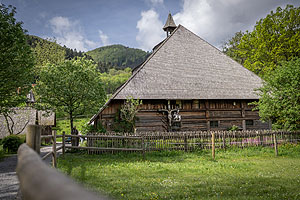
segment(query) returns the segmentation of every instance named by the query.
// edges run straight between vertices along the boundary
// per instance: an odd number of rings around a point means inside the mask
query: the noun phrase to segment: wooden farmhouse
[[[254,90],[262,86],[262,80],[256,75],[186,28],[182,25],[176,26],[170,13],[166,24],[162,29],[167,32],[167,38],[158,45],[154,47],[153,52],[146,61],[134,70],[132,75],[127,82],[122,85],[113,95],[109,100],[91,120],[94,125],[102,123],[107,130],[111,130],[116,115],[121,106],[125,103],[127,97],[131,97],[142,100],[143,104],[140,108],[137,114],[136,127],[136,131],[187,131],[210,130],[226,130],[234,125],[238,126],[240,130],[257,129],[269,129],[269,123],[264,123],[259,120],[259,116],[257,111],[252,111],[253,106],[248,104],[259,99]]]

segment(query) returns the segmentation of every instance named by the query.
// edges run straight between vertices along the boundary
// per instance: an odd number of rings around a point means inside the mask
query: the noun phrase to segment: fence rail
[[[111,151],[112,149],[122,151],[125,149],[129,151],[136,148],[141,149],[146,152],[152,151],[171,150],[176,150],[191,151],[199,149],[225,148],[234,146],[242,148],[250,146],[269,146],[273,147],[278,144],[289,142],[295,143],[300,142],[300,132],[295,132],[262,130],[260,131],[238,131],[234,132],[228,131],[214,131],[192,132],[146,132],[133,134],[125,133],[124,134],[111,132],[104,135],[96,134],[96,133],[86,136],[87,140],[87,147],[100,148],[88,152],[91,153],[100,153],[106,150]]]
[[[34,151],[25,144],[22,144],[18,150],[18,160],[17,169],[16,169],[20,184],[20,187],[23,199],[28,200],[75,200],[88,199],[92,200],[109,199],[101,194],[96,195],[86,190],[65,175],[52,168],[48,167]]]

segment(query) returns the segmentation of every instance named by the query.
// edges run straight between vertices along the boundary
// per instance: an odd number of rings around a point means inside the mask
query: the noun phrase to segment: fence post
[[[212,132],[211,143],[212,141],[212,158],[215,159],[215,134],[216,133]]]
[[[57,159],[56,144],[56,130],[54,131],[52,131],[52,143],[53,141],[52,146],[52,165],[55,169],[57,166],[57,162],[56,158]]]
[[[226,136],[224,131],[222,134],[223,148],[226,149]]]
[[[188,149],[187,139],[187,136],[185,132],[184,137],[184,149],[186,153]]]
[[[27,127],[26,140],[26,144],[35,151],[39,154],[40,154],[41,137],[41,127],[37,125],[28,125]]]
[[[142,150],[143,158],[145,161],[145,146],[144,141],[144,137],[142,134]]]
[[[62,136],[62,154],[64,157],[65,151],[65,131],[63,131]]]
[[[277,143],[276,134],[275,133],[273,134],[274,144],[275,156],[278,156],[278,152]]]

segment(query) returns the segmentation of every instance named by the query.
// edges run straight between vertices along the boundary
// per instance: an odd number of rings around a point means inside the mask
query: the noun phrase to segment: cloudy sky
[[[31,34],[46,38],[55,38],[61,44],[77,50],[86,51],[102,46],[113,44],[121,44],[131,47],[140,48],[148,51],[167,36],[162,29],[169,12],[171,12],[177,25],[181,24],[212,44],[219,47],[235,33],[239,31],[252,30],[257,20],[264,17],[279,6],[283,7],[287,4],[291,4],[295,6],[300,6],[300,0],[89,0],[85,1],[81,0],[0,0],[0,2],[6,5],[11,4],[17,8],[17,20],[25,22],[23,26]]]

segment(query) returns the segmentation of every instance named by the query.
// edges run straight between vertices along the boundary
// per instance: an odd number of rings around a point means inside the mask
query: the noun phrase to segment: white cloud
[[[84,37],[84,33],[81,28],[79,21],[72,21],[66,17],[59,16],[52,18],[49,22],[52,30],[58,43],[65,45],[70,48],[82,51],[86,51],[90,49],[97,48],[95,47],[99,46],[96,42],[89,40]]]
[[[264,16],[277,6],[279,6],[278,1],[270,0],[260,1],[262,0],[219,0],[183,0],[183,7],[181,11],[173,16],[176,24],[181,24],[212,44],[218,47],[220,47],[222,43],[234,35],[234,33],[243,30],[251,30],[256,21]]]
[[[141,48],[145,50],[151,50],[154,46],[160,42],[165,38],[165,34],[163,30],[162,31],[163,23],[159,20],[159,16],[157,12],[152,9],[149,9],[151,10],[141,12],[141,18],[137,23],[138,35],[137,33],[136,39]]]
[[[98,33],[99,31],[99,36],[101,40],[103,46],[106,46],[110,44],[109,39],[107,35],[102,32],[104,31],[99,30]]]
[[[146,0],[153,5],[157,5],[165,3],[164,2],[164,0]]]

